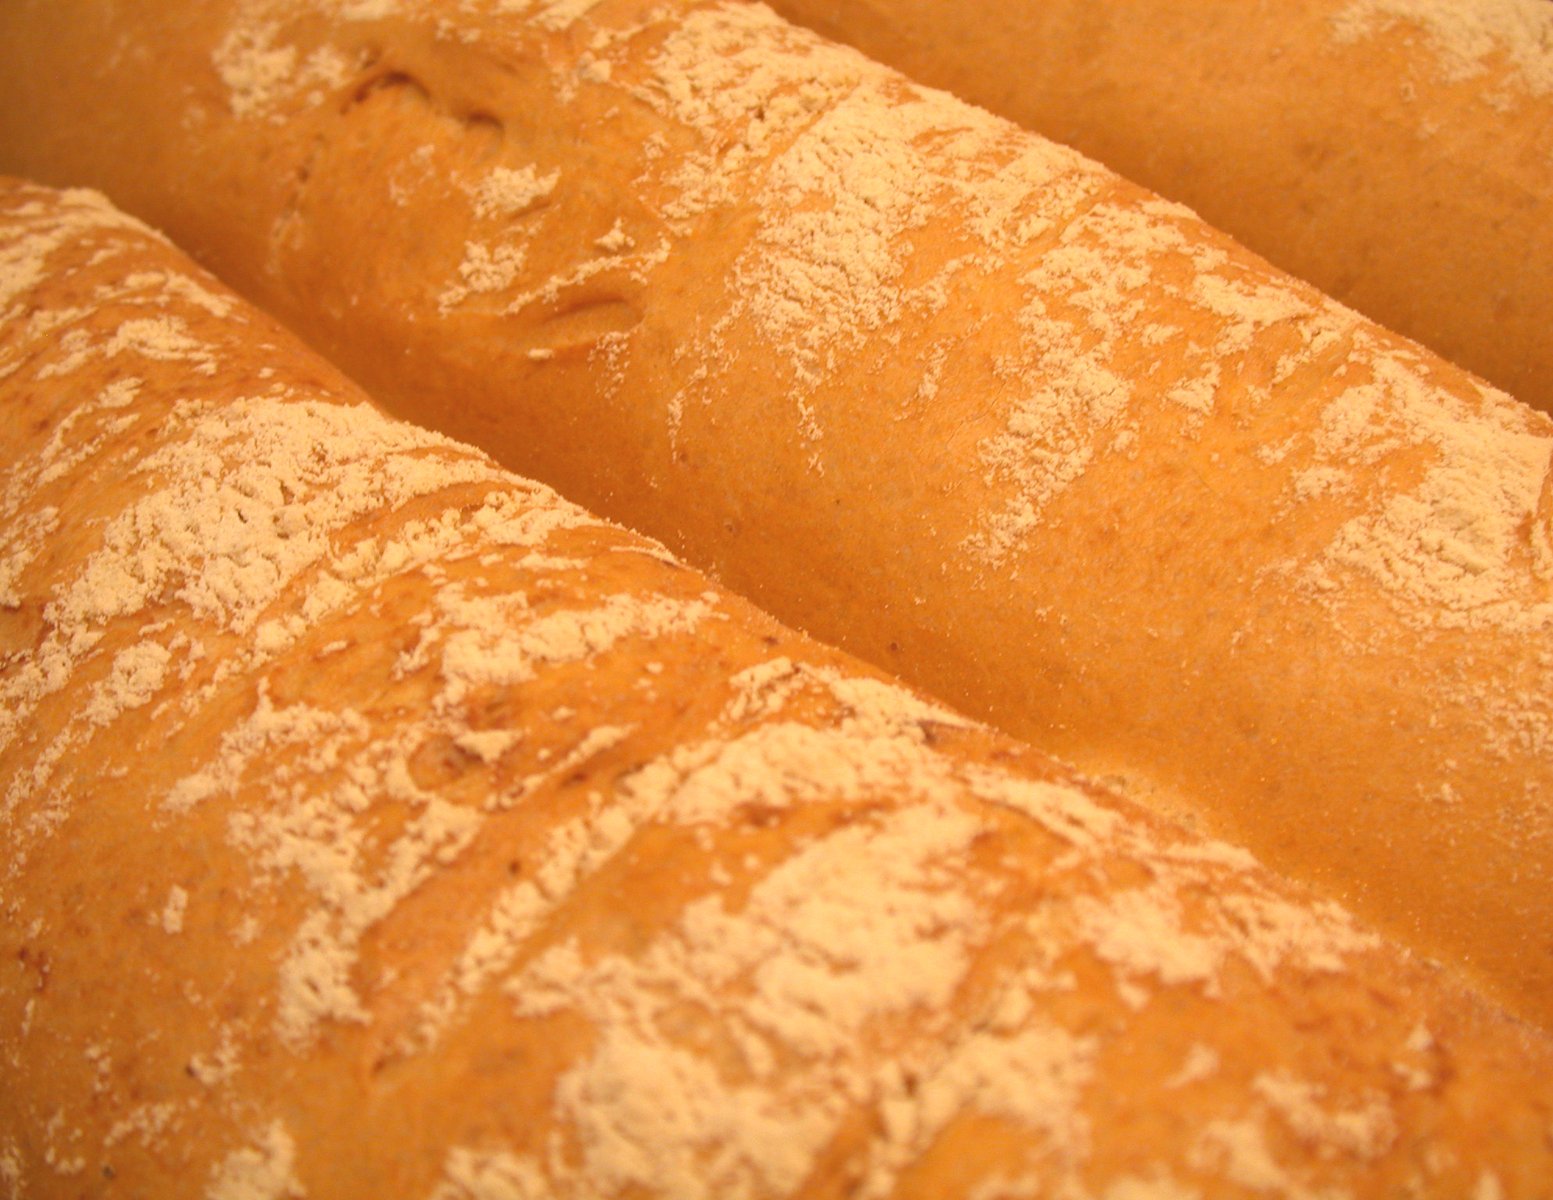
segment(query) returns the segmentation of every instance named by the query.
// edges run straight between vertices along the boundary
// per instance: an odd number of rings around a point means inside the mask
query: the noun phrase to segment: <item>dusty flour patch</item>
[[[560,177],[558,169],[542,175],[534,167],[526,165],[517,168],[495,167],[479,180],[470,190],[476,214],[484,218],[518,216],[528,211],[552,193]]]
[[[1476,407],[1426,384],[1406,352],[1374,352],[1368,380],[1350,386],[1328,403],[1316,433],[1311,471],[1323,472],[1330,486],[1355,495],[1358,513],[1342,525],[1322,558],[1305,572],[1307,580],[1322,593],[1340,592],[1342,572],[1355,572],[1379,584],[1409,621],[1425,628],[1472,628],[1529,634],[1553,627],[1553,532],[1549,500],[1553,431],[1504,396],[1486,391]],[[1418,484],[1366,497],[1361,474],[1398,451],[1423,449],[1428,456]]]
[[[292,1135],[280,1120],[270,1123],[260,1134],[253,1145],[233,1151],[218,1166],[206,1189],[207,1200],[285,1200],[303,1197],[305,1193],[295,1175],[295,1145]]]
[[[1553,95],[1553,12],[1543,0],[1477,0],[1473,3],[1461,3],[1456,0],[1355,0],[1333,17],[1333,35],[1340,43],[1354,43],[1399,26],[1418,30],[1435,55],[1441,79],[1449,81],[1468,79],[1483,75],[1496,61],[1509,67],[1509,80],[1534,96]]]

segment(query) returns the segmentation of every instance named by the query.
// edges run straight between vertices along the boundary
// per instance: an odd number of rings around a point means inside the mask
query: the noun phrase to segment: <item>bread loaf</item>
[[[1269,259],[1390,327],[1419,340],[1545,411],[1553,408],[1553,41],[1553,6],[1545,0],[1278,0],[1254,5],[1231,0],[992,0],[966,5],[937,0],[774,0],[777,11],[1091,155],[1135,181],[1183,202]]]
[[[1540,1196],[1553,1172],[1553,1046],[1225,846],[1188,835],[1077,782],[1049,761],[774,623],[639,537],[604,524],[454,442],[381,417],[334,371],[97,196],[0,184],[0,396],[5,544],[0,561],[0,1193],[13,1197],[420,1198],[1155,1196]]]
[[[1550,421],[1289,279],[1178,208],[1057,147],[739,3],[237,0],[124,5],[55,0],[0,7],[0,117],[8,160],[49,178],[101,183],[291,324],[399,413],[472,441],[593,508],[655,534],[770,610],[1328,890],[1424,953],[1460,964],[1522,1014],[1553,1021],[1553,561]]]

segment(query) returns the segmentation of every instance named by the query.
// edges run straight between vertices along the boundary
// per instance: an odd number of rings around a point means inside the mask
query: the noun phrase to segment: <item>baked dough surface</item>
[[[605,515],[652,534],[769,610],[1314,883],[1424,953],[1461,966],[1517,1012],[1553,1022],[1553,555],[1550,421],[1271,268],[1188,213],[1059,148],[741,3],[424,4],[407,0],[259,0],[119,6],[52,0],[0,8],[0,46],[28,69],[0,72],[0,145],[16,164],[49,180],[97,182],[297,329],[398,413],[466,439]]]

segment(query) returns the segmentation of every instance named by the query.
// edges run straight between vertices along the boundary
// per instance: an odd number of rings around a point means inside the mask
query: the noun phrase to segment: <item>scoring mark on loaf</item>
[[[557,311],[544,317],[535,335],[546,349],[555,351],[589,348],[602,342],[610,336],[628,332],[642,321],[643,314],[639,305],[622,296],[590,294],[580,289],[582,293],[564,297]]]
[[[514,348],[536,362],[609,342],[641,323],[644,271],[667,255],[666,247],[643,236],[643,214],[619,212],[613,196],[589,199],[605,209],[597,237],[579,243],[546,243],[541,236],[565,190],[561,168],[517,158],[502,121],[463,97],[476,91],[455,77],[462,72],[508,80],[507,62],[474,48],[440,42],[433,48],[386,50],[376,45],[352,49],[349,30],[338,32],[341,54],[364,63],[334,109],[312,112],[312,144],[297,170],[296,185],[271,229],[268,269],[274,278],[286,278],[331,231],[372,219],[397,252],[385,256],[397,274],[389,279],[375,263],[355,263],[348,283],[336,276],[315,280],[329,311],[339,314],[382,286],[431,293],[440,316],[503,319],[513,327]],[[468,220],[429,224],[416,218],[432,202],[468,210]],[[422,303],[419,296],[396,311],[413,315]],[[576,197],[568,197],[569,220]]]
[[[427,86],[411,72],[378,63],[374,73],[360,83],[340,110],[341,117],[391,129],[403,123],[412,123],[421,135],[431,137],[435,144],[445,148],[458,148],[455,169],[489,161],[500,152],[505,136],[504,122],[489,112],[474,109],[456,110],[435,98]]]
[[[289,242],[304,236],[313,199],[309,189],[320,176],[331,179],[331,155],[363,153],[357,130],[363,127],[391,131],[382,139],[390,148],[367,149],[363,183],[377,175],[388,173],[390,190],[414,185],[412,175],[444,170],[462,175],[498,157],[505,139],[503,122],[486,112],[456,113],[435,101],[428,87],[411,72],[382,62],[380,50],[363,51],[367,63],[356,85],[341,101],[335,119],[316,127],[310,150],[298,166],[295,186],[271,229],[271,270],[279,274],[277,254]],[[411,147],[401,154],[399,146]]]

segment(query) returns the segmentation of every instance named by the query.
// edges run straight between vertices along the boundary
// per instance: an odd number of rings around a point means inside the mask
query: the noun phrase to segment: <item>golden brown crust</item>
[[[1553,122],[1553,18],[1543,0],[1286,0],[1181,4],[1166,0],[996,0],[971,6],[932,0],[774,0],[782,14],[1097,158],[1131,179],[1188,205],[1280,266],[1546,411],[1553,407],[1553,314],[1546,280],[1553,274],[1553,160],[1546,131]]]
[[[10,153],[50,175],[93,179],[169,229],[404,414],[469,439],[583,502],[662,538],[772,610],[1325,887],[1424,952],[1462,965],[1525,1015],[1553,1015],[1553,700],[1550,422],[1281,275],[1192,217],[1072,155],[740,4],[478,4],[237,0],[221,5],[17,5],[0,42],[40,59],[27,96],[0,109],[52,115],[6,133]]]
[[[1072,780],[1049,762],[776,625],[640,538],[601,523],[462,446],[377,416],[339,376],[96,196],[0,183],[0,402],[4,408],[5,601],[0,606],[0,962],[0,1183],[11,1196],[202,1195],[218,1200],[366,1198],[999,1196],[1536,1195],[1553,1168],[1553,1047],[1226,847],[1187,835]]]

